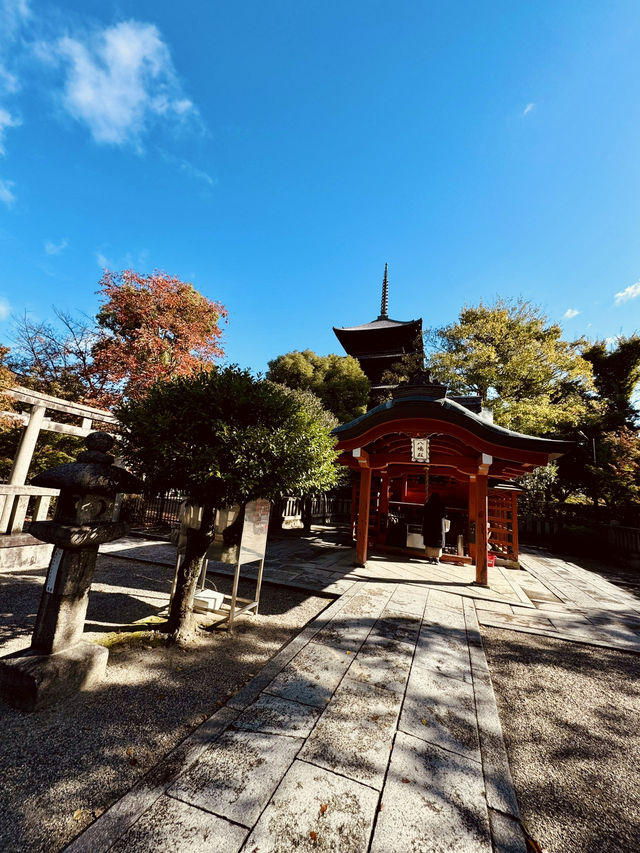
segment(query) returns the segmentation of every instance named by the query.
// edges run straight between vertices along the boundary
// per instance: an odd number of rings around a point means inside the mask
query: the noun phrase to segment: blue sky
[[[390,315],[398,320],[423,316],[425,327],[452,322],[462,305],[503,296],[523,296],[539,304],[572,337],[608,338],[638,331],[640,319],[640,7],[637,2],[426,2],[393,0],[232,2],[47,2],[0,0],[0,340],[11,340],[11,314],[50,318],[52,306],[94,314],[100,268],[162,269],[185,279],[230,310],[224,342],[228,360],[260,371],[278,353],[309,347],[320,353],[341,351],[330,327],[363,323],[378,315],[383,263],[389,261]]]

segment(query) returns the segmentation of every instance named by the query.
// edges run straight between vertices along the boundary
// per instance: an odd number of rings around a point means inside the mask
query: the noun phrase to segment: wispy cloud
[[[174,155],[162,148],[158,148],[158,151],[164,161],[177,167],[181,172],[194,179],[202,182],[209,186],[214,186],[217,182],[214,178],[205,171],[197,167],[189,161],[183,158]]]
[[[637,297],[640,296],[640,281],[629,286],[622,291],[616,293],[614,299],[616,305],[621,304]]]
[[[22,122],[20,118],[9,113],[9,111],[2,107],[0,107],[0,155],[5,155],[4,139],[6,131],[9,128],[20,126]]]
[[[96,261],[98,265],[101,269],[111,269],[112,265],[108,258],[101,252],[96,252]]]
[[[57,255],[64,251],[64,249],[68,247],[68,239],[64,239],[57,243],[49,240],[45,241],[44,245],[45,251],[47,255]]]
[[[15,202],[15,196],[12,189],[15,185],[13,181],[0,179],[0,202],[1,202],[10,207]]]
[[[568,309],[567,309],[564,315],[565,320],[566,319],[571,319],[579,315],[580,311],[576,309],[570,308]]]
[[[10,315],[11,309],[10,305],[6,299],[0,297],[0,320],[4,320],[8,319]]]
[[[20,34],[20,30],[30,17],[30,10],[27,0],[0,0],[0,97],[4,100],[0,104],[0,156],[5,154],[5,138],[7,129],[18,127],[22,122],[19,116],[8,109],[5,102],[6,98],[18,92],[20,85],[14,66],[15,60],[15,44]],[[14,182],[4,179],[0,179],[0,201],[9,207],[15,202],[15,195],[13,191]]]
[[[523,117],[527,115],[532,112],[535,107],[535,103],[533,102],[529,102],[525,107],[523,111],[522,110],[522,115]]]
[[[198,117],[197,108],[184,94],[174,68],[169,49],[154,24],[130,20],[83,35],[66,36],[49,45],[54,56],[61,63],[64,70],[62,101],[64,108],[74,119],[88,127],[95,141],[104,144],[119,145],[132,144],[139,148],[145,131],[156,122],[180,123]]]

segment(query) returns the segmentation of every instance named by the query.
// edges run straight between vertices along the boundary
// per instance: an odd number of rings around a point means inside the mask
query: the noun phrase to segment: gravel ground
[[[3,735],[0,756],[0,850],[6,853],[59,850],[125,792],[181,740],[257,672],[277,650],[331,602],[327,599],[264,585],[258,617],[240,617],[231,636],[225,631],[203,634],[188,651],[153,645],[153,635],[117,633],[118,627],[158,612],[167,603],[173,571],[170,567],[133,562],[100,556],[85,627],[92,638],[100,637],[111,646],[106,680],[93,690],[78,694],[64,703],[33,714],[17,711],[0,702],[0,726]],[[0,575],[0,646],[2,654],[28,645],[35,618],[44,571],[34,571]],[[240,595],[252,594],[255,585],[241,586]],[[220,580],[217,587],[227,593],[230,581]]]
[[[523,822],[528,831],[546,853],[631,853],[640,850],[640,669],[640,656],[632,654],[497,629],[481,628]]]

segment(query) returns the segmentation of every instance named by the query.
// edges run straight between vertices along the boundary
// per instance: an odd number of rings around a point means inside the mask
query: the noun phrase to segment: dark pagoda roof
[[[381,357],[399,357],[406,353],[423,352],[421,319],[406,321],[392,320],[388,315],[388,264],[385,264],[384,276],[382,285],[381,312],[377,319],[367,323],[351,327],[333,327],[334,332],[347,353],[359,359],[373,359]]]
[[[333,328],[335,334],[347,353],[357,357],[373,357],[387,353],[392,354],[402,354],[406,352],[415,352],[417,342],[422,343],[422,320],[400,321],[384,318],[379,318],[368,323],[352,327]]]

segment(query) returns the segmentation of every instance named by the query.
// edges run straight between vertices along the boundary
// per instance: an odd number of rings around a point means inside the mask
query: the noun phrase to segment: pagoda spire
[[[378,318],[379,320],[388,319],[388,265],[386,262],[385,265],[384,276],[382,286],[381,312]]]

